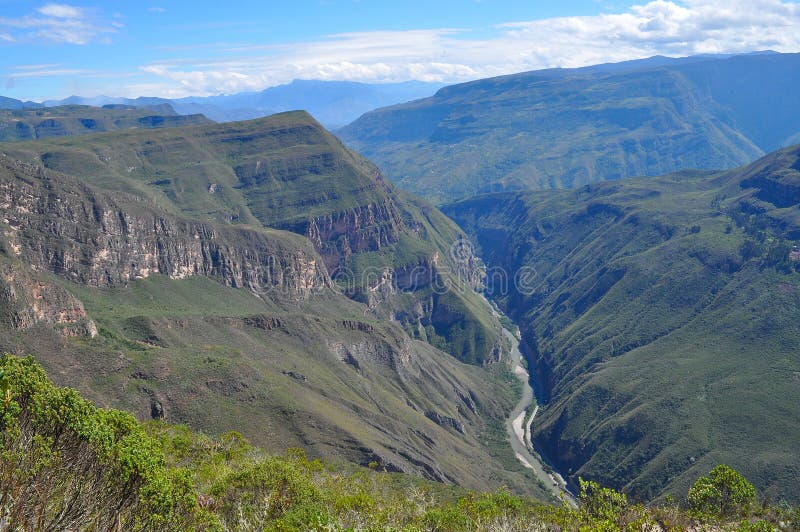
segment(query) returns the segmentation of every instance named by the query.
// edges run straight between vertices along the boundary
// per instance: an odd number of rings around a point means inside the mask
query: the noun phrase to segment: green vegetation
[[[4,145],[12,157],[0,157],[0,202],[14,205],[0,223],[0,350],[18,354],[41,353],[38,360],[59,383],[74,386],[96,403],[133,412],[139,419],[162,418],[216,435],[236,429],[258,445],[274,449],[302,447],[312,456],[378,467],[476,488],[507,486],[519,492],[546,498],[507,449],[505,456],[487,448],[481,437],[491,419],[502,419],[515,401],[514,392],[491,370],[479,365],[490,360],[500,327],[468,281],[478,264],[450,264],[449,245],[463,233],[436,209],[396,191],[371,172],[374,167],[348,151],[303,112],[233,125],[118,132]],[[265,226],[253,215],[242,195],[261,187],[257,182],[240,183],[235,168],[268,160],[278,169],[265,181],[272,200],[280,200],[275,178],[287,179],[286,197],[313,199],[323,185],[337,190],[314,208],[295,205],[292,220],[310,212],[321,217],[306,221],[322,231],[345,227],[342,235],[300,234]],[[358,284],[351,300],[330,283],[323,263],[340,252],[343,263],[395,268],[399,278],[418,266],[464,289],[439,298],[429,281],[367,292]],[[75,173],[78,177],[14,160],[14,155]],[[228,206],[249,213],[246,220],[225,218]],[[467,364],[413,337],[438,344],[473,364]],[[286,212],[258,199],[260,214]],[[386,317],[393,314],[414,337]]]
[[[700,477],[688,492],[688,500],[692,510],[701,516],[720,517],[747,517],[756,502],[756,489],[740,474],[726,465],[720,465],[711,470],[708,476]]]
[[[696,478],[720,463],[731,464],[772,500],[798,502],[796,455],[800,454],[800,412],[797,347],[800,342],[800,274],[790,253],[800,235],[799,196],[800,148],[794,147],[770,155],[746,167],[723,173],[684,172],[658,178],[625,180],[588,186],[580,190],[486,195],[447,206],[444,210],[476,237],[488,266],[514,273],[527,271],[526,284],[501,294],[501,282],[492,286],[505,311],[515,319],[533,353],[533,371],[538,377],[543,401],[534,426],[534,441],[577,488],[579,477],[590,478],[643,501],[685,494]]]
[[[480,80],[443,88],[433,97],[372,111],[337,132],[351,146],[375,162],[402,188],[438,202],[454,201],[481,193],[526,189],[574,188],[594,182],[646,175],[655,176],[684,169],[725,169],[744,164],[767,152],[790,144],[799,124],[791,119],[800,107],[800,97],[796,96],[798,57],[792,53],[726,58],[692,58],[670,61],[663,58],[596,67],[536,71]]]
[[[164,458],[156,442],[145,434],[143,427],[129,414],[115,410],[99,410],[72,389],[54,387],[41,368],[31,358],[21,359],[4,355],[0,360],[0,389],[3,393],[0,422],[2,447],[0,457],[0,521],[14,529],[64,530],[69,529],[112,529],[118,526],[130,529],[188,528],[192,523],[196,508],[196,500],[188,476],[178,469],[166,469]]]
[[[305,447],[312,455],[364,464],[374,460],[391,469],[398,468],[430,478],[451,479],[469,487],[509,485],[520,491],[546,497],[536,486],[528,486],[525,472],[505,447],[490,451],[480,436],[492,419],[502,419],[515,400],[515,390],[492,367],[485,369],[460,363],[445,353],[409,339],[395,326],[364,317],[362,306],[334,293],[288,309],[203,277],[175,280],[155,275],[122,288],[95,289],[45,276],[79,297],[100,332],[96,337],[64,339],[43,328],[14,332],[0,329],[0,343],[17,353],[39,350],[41,363],[63,381],[77,387],[101,404],[112,404],[136,413],[141,418],[150,417],[155,404],[167,419],[215,434],[237,429],[257,444],[271,448]],[[466,426],[466,434],[434,423],[423,414],[433,410]],[[482,456],[480,468],[468,457]],[[474,413],[458,394],[470,401]]]
[[[734,471],[720,465],[695,485],[708,484],[718,497],[701,496],[703,512],[696,511],[696,486],[688,493],[692,508],[687,511],[676,505],[647,507],[629,502],[626,496],[593,482],[581,481],[580,508],[547,505],[502,489],[493,493],[469,491],[400,474],[376,471],[377,462],[370,469],[311,460],[301,450],[289,449],[282,455],[272,455],[252,446],[236,431],[212,438],[157,421],[141,424],[127,413],[96,408],[72,389],[55,387],[32,358],[0,357],[0,431],[0,523],[12,529],[234,530],[397,530],[418,531],[561,530],[640,530],[655,527],[672,530],[724,525],[726,530],[773,530],[780,521],[789,527],[797,517],[787,510],[756,504],[752,487]]]

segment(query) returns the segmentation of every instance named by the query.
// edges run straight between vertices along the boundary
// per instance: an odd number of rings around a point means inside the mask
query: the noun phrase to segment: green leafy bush
[[[55,387],[32,358],[19,358],[5,355],[0,358],[0,387],[3,397],[0,415],[0,507],[3,519],[11,529],[43,529],[52,530],[123,527],[127,529],[145,529],[188,526],[196,516],[196,501],[190,479],[182,469],[168,469],[158,443],[147,435],[140,424],[129,414],[114,410],[100,410],[82,398],[75,390]]]
[[[709,476],[700,477],[689,490],[688,499],[691,508],[698,516],[706,518],[710,517],[714,518],[727,517],[747,516],[756,500],[756,489],[740,473],[725,465],[719,465],[710,471]]]

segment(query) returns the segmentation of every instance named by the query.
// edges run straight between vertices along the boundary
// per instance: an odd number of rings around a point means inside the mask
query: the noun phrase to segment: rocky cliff
[[[258,294],[274,292],[293,300],[306,300],[312,291],[330,288],[331,283],[322,261],[308,244],[300,239],[275,231],[216,226],[171,215],[139,198],[102,193],[63,174],[0,157],[0,205],[5,239],[14,256],[40,271],[49,271],[81,284],[100,287],[122,284],[156,274],[179,278],[198,275],[216,278],[230,286],[246,288]]]
[[[15,330],[22,331],[30,329],[39,324],[51,325],[61,334],[68,337],[77,336],[93,337],[97,335],[96,325],[87,315],[82,302],[58,285],[38,278],[33,274],[20,267],[2,261],[0,265],[0,323]]]

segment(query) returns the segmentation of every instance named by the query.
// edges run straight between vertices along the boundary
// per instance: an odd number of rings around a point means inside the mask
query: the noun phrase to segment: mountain
[[[202,114],[217,122],[239,121],[259,118],[280,112],[299,110],[306,110],[328,128],[341,127],[351,122],[366,112],[377,108],[409,101],[429,96],[442,87],[441,83],[414,81],[372,84],[341,81],[295,80],[288,84],[271,87],[259,92],[246,92],[229,95],[172,99],[152,97],[141,97],[136,99],[101,96],[90,98],[72,96],[63,100],[54,100],[43,102],[48,106],[79,105],[104,106],[114,104],[138,107],[168,104],[180,114]]]
[[[378,164],[388,176],[405,189],[437,201],[450,201],[490,191],[578,187],[593,182],[636,176],[654,176],[684,169],[722,169],[735,167],[788,144],[800,133],[800,96],[795,88],[800,80],[800,54],[762,53],[736,56],[704,56],[680,59],[659,58],[576,69],[551,69],[482,80],[441,88],[433,97],[373,111],[337,132],[344,141]]]
[[[773,500],[800,500],[797,484],[800,431],[800,361],[796,355],[800,332],[800,254],[791,250],[800,237],[800,145],[773,153],[749,165],[726,172],[687,171],[662,177],[590,184],[571,191],[509,192],[480,196],[447,206],[444,210],[477,239],[488,266],[488,284],[510,316],[519,322],[539,384],[542,407],[534,425],[534,442],[574,484],[579,477],[600,481],[646,500],[682,492],[696,474],[719,462],[739,469]]]
[[[396,319],[414,336],[422,338],[468,362],[482,363],[499,354],[499,325],[471,287],[480,284],[480,272],[475,257],[455,255],[452,250],[464,234],[435,208],[392,187],[373,164],[348,150],[305,112],[293,112],[253,121],[196,127],[130,131],[86,137],[68,137],[5,145],[2,150],[10,156],[81,178],[110,190],[137,194],[178,214],[219,223],[262,226],[292,231],[308,237],[325,260],[325,266],[349,296],[367,304],[372,315]],[[453,290],[438,290],[452,284]]]
[[[40,108],[44,105],[34,102],[27,101],[25,102],[11,98],[0,96],[0,110],[18,110],[32,108]]]
[[[147,129],[207,124],[212,122],[202,115],[178,116],[167,103],[151,107],[132,107],[120,105],[107,105],[101,108],[78,105],[30,109],[0,110],[0,141],[17,141],[87,134],[126,129]]]
[[[502,420],[515,401],[515,379],[499,360],[505,357],[499,322],[474,289],[481,281],[477,260],[467,253],[450,254],[450,246],[464,234],[434,207],[400,192],[384,180],[373,165],[347,149],[306,113],[294,112],[242,123],[114,132],[0,145],[0,352],[33,353],[58,383],[74,386],[100,405],[116,405],[143,417],[165,418],[215,433],[236,429],[270,450],[301,446],[313,454],[475,487],[507,485],[546,498],[545,492],[516,460],[504,440]]]
[[[193,104],[214,105],[227,112],[239,109],[253,109],[261,115],[293,110],[306,110],[328,128],[344,126],[370,110],[429,96],[444,84],[415,81],[396,83],[376,84],[342,81],[296,80],[290,83],[266,89],[261,92],[203,98],[185,98],[176,101],[181,104]]]

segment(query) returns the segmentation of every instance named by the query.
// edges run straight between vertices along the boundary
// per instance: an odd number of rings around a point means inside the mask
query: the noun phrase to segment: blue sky
[[[210,0],[133,2],[123,1],[40,2],[0,0],[0,95],[37,100],[71,95],[154,96],[176,97],[258,90],[300,78],[387,82],[413,79],[453,82],[553,66],[571,67],[657,55],[683,56],[698,53],[743,52],[770,49],[786,52],[800,52],[800,4],[787,0],[656,0],[635,2],[608,0],[543,1],[529,0],[319,0],[219,2]]]

